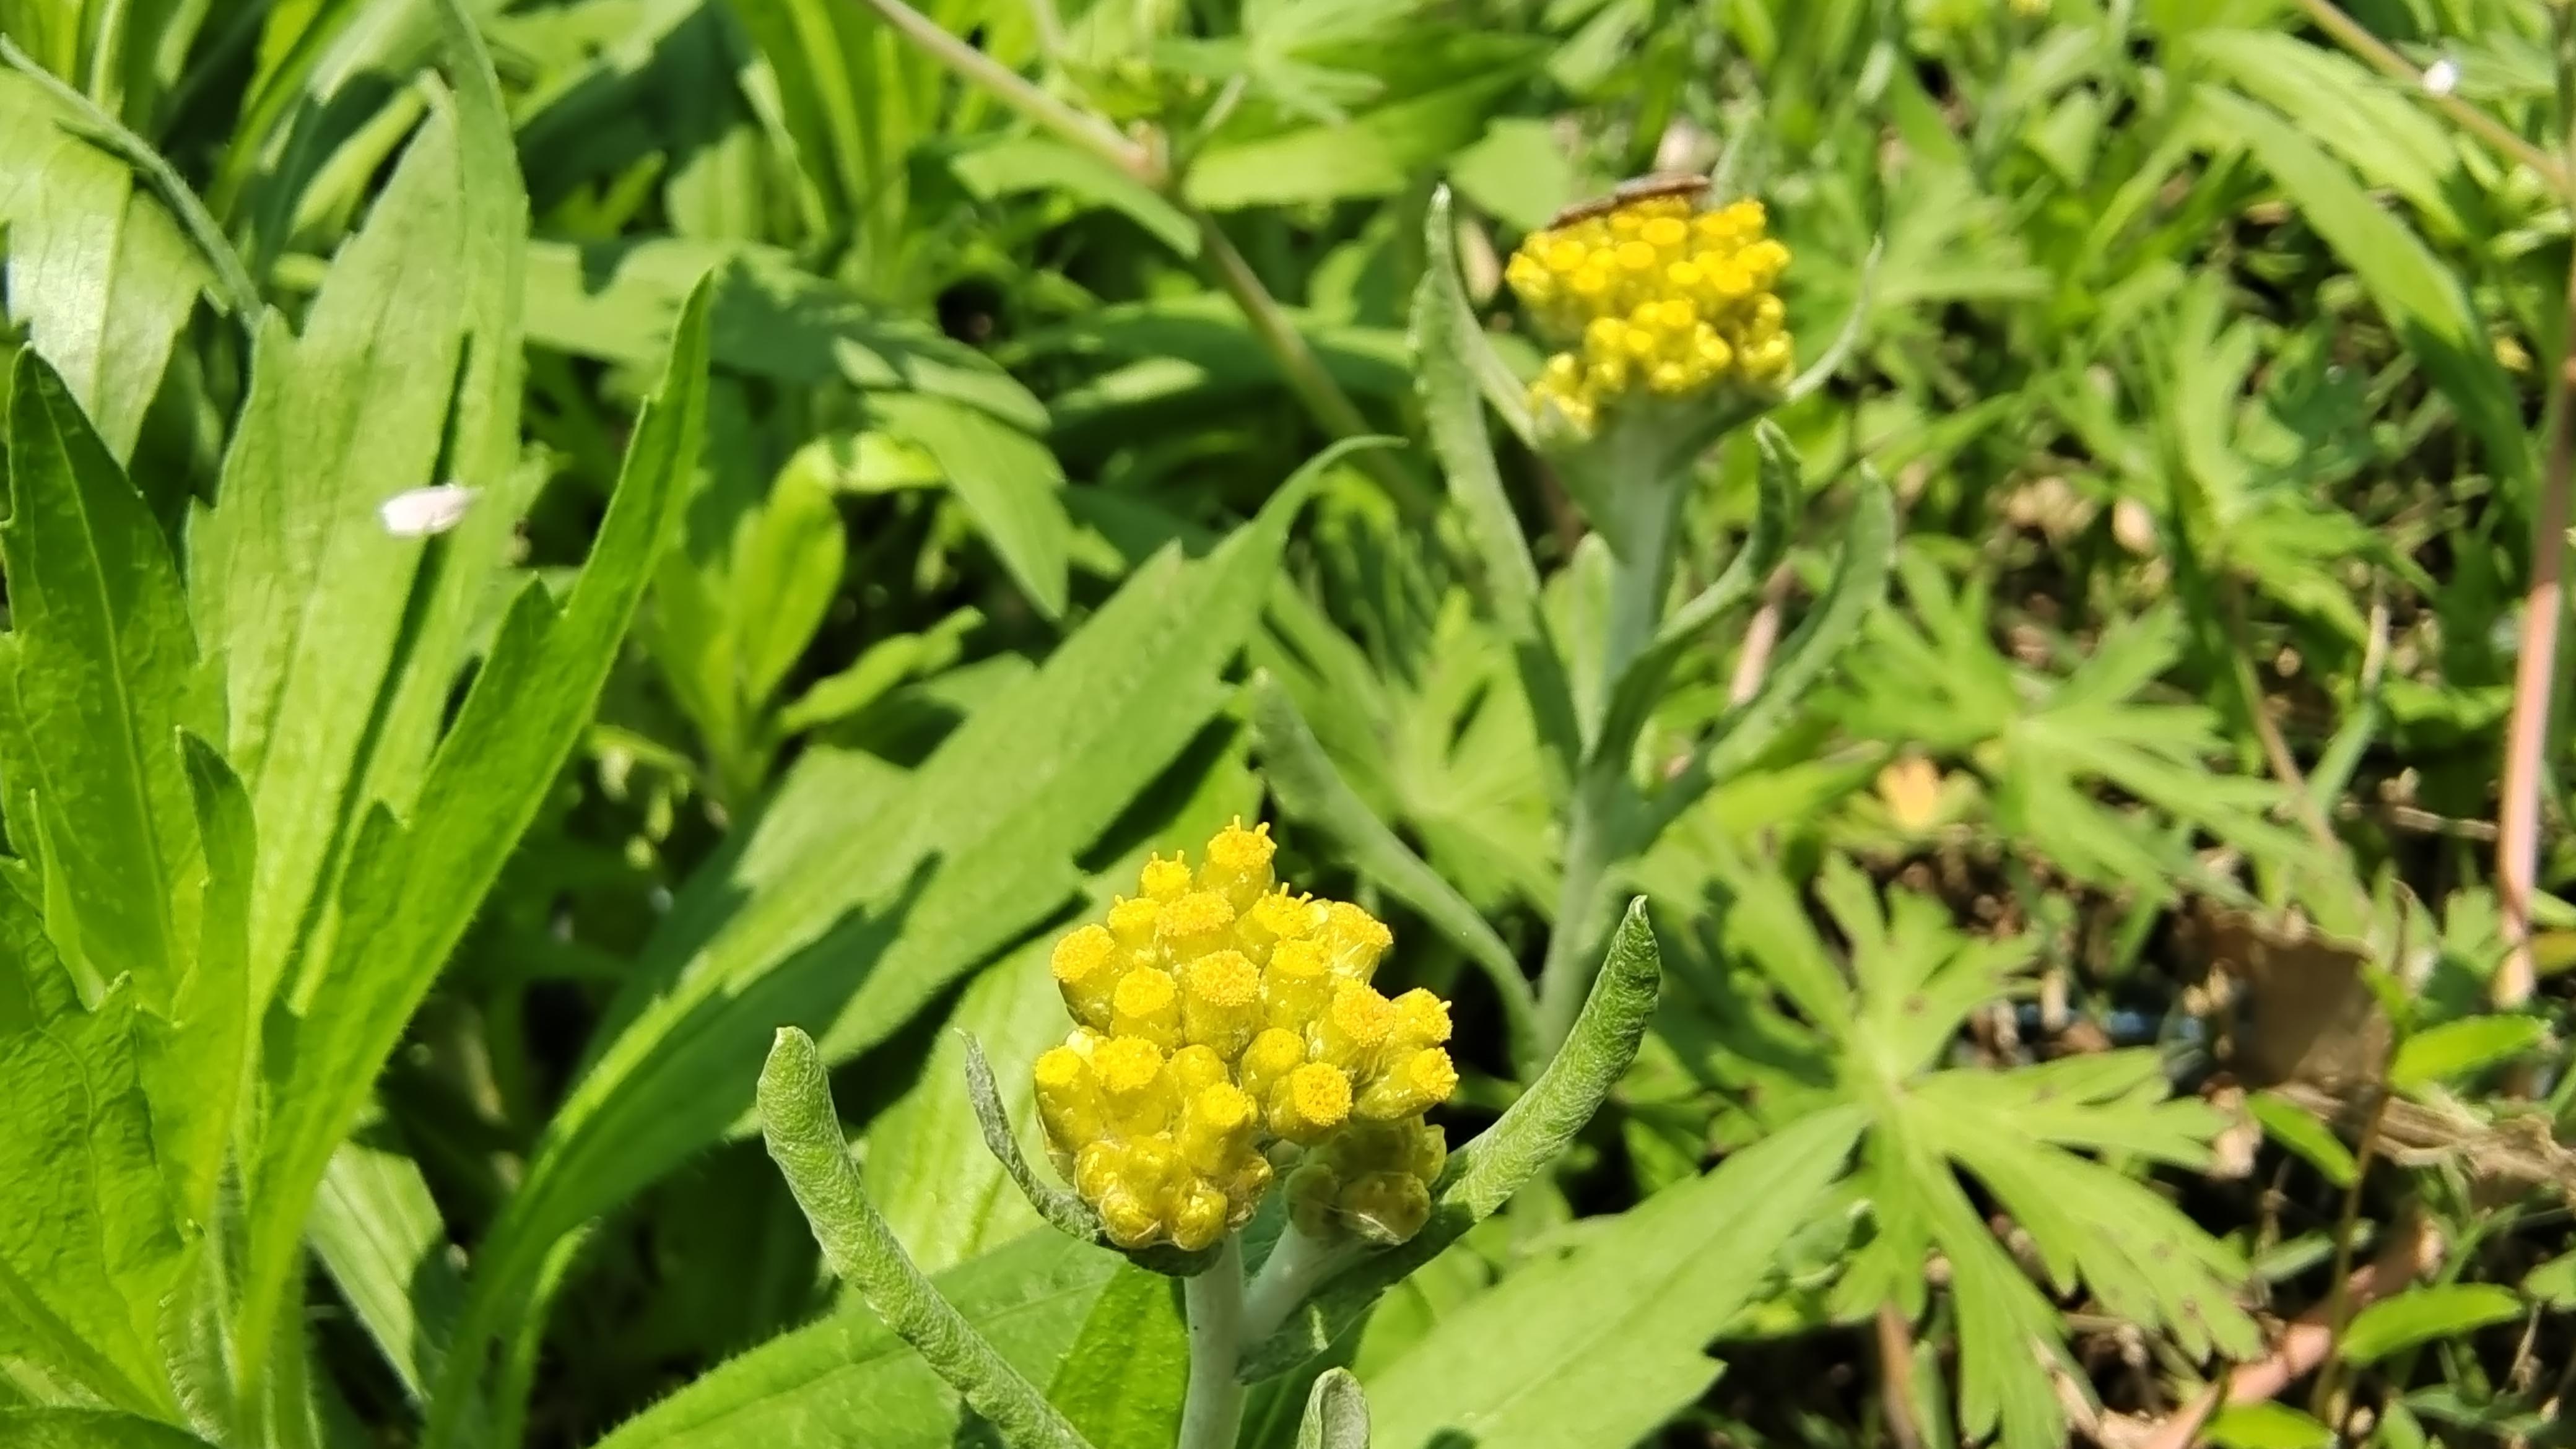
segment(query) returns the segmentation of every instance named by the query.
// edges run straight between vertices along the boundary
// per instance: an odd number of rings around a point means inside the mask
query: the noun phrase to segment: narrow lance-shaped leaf
[[[53,369],[31,348],[18,352],[8,412],[7,517],[0,521],[0,547],[16,648],[16,734],[30,754],[7,787],[15,815],[31,793],[52,845],[47,887],[63,914],[48,923],[71,966],[93,992],[119,975],[131,975],[140,1005],[165,1016],[194,958],[202,868],[193,805],[176,730],[203,727],[215,708],[185,611],[176,568],[157,524]]]
[[[379,805],[362,825],[341,897],[342,930],[306,1010],[272,1015],[273,1038],[285,1046],[266,1066],[273,1112],[253,1180],[251,1235],[238,1342],[263,1343],[291,1281],[294,1256],[311,1194],[412,1013],[459,940],[587,723],[619,644],[679,509],[698,448],[706,374],[706,290],[692,293],[663,383],[637,420],[620,480],[592,551],[559,616],[536,583],[519,594],[433,763],[423,797],[440,803],[407,829]]]
[[[835,1275],[859,1289],[873,1309],[926,1359],[1014,1449],[1085,1449],[1085,1440],[918,1272],[868,1200],[857,1167],[851,1162],[819,1054],[811,1038],[794,1028],[781,1028],[756,1092],[765,1141]]]
[[[1266,777],[1285,812],[1331,836],[1359,870],[1411,905],[1486,972],[1504,1009],[1513,1060],[1526,1069],[1533,1066],[1537,1040],[1531,989],[1516,958],[1471,903],[1416,854],[1348,786],[1282,686],[1265,672],[1256,676],[1252,686],[1252,718]]]
[[[1558,1156],[1592,1117],[1633,1060],[1660,995],[1660,957],[1642,897],[1631,902],[1565,1044],[1539,1077],[1492,1126],[1453,1155],[1434,1193],[1434,1211],[1424,1228],[1405,1244],[1365,1257],[1335,1275],[1268,1340],[1247,1350],[1241,1376],[1249,1383],[1285,1371],[1327,1346],[1384,1292],[1493,1212]]]

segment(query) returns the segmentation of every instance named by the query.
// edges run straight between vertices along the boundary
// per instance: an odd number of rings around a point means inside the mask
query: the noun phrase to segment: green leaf
[[[0,1409],[0,1440],[17,1449],[209,1449],[204,1440],[164,1423],[108,1410],[56,1408],[24,1410]]]
[[[1066,605],[1070,524],[1060,498],[1065,475],[1047,446],[980,411],[919,394],[880,393],[868,401],[879,428],[924,450],[938,465],[974,523],[1033,604],[1049,619],[1060,617]]]
[[[1538,575],[1497,467],[1485,427],[1483,395],[1477,379],[1499,365],[1465,295],[1456,250],[1456,225],[1447,188],[1436,190],[1426,216],[1424,272],[1412,298],[1408,339],[1419,369],[1418,386],[1432,443],[1482,561],[1485,585],[1497,616],[1515,632],[1532,626],[1538,604]],[[1530,428],[1524,422],[1513,429],[1526,440]]]
[[[764,1139],[835,1274],[859,1290],[874,1310],[980,1413],[1014,1449],[1083,1449],[1084,1439],[917,1270],[878,1215],[847,1152],[819,1053],[810,1037],[793,1028],[781,1028],[757,1089]]]
[[[468,1329],[497,1324],[553,1239],[615,1206],[734,1127],[766,1037],[781,1020],[820,1024],[825,1058],[843,1062],[886,1041],[964,972],[1017,942],[1073,898],[1082,880],[1073,863],[1190,743],[1231,694],[1218,673],[1236,656],[1273,578],[1287,529],[1314,479],[1301,470],[1250,525],[1194,564],[1172,548],[1146,564],[1038,669],[982,703],[918,770],[897,782],[871,757],[811,750],[754,823],[692,880],[608,1015],[593,1060],[547,1128],[524,1181],[485,1240]]]
[[[39,826],[49,839],[48,890],[58,891],[64,914],[48,922],[88,995],[118,976],[131,976],[139,1004],[166,1019],[194,961],[204,871],[179,728],[208,732],[217,704],[187,619],[177,571],[158,526],[50,366],[31,349],[16,359],[8,414],[7,491],[11,511],[0,525],[0,565],[5,565],[16,652],[14,711],[34,775],[5,782],[12,806],[34,795]]]
[[[0,1101],[0,1182],[9,1183],[9,1209],[0,1215],[0,1357],[23,1357],[107,1404],[162,1418],[178,1418],[179,1406],[162,1363],[160,1305],[183,1267],[184,1248],[153,1143],[150,1114],[137,1077],[135,1043],[136,992],[125,984],[85,1008],[33,909],[14,889],[0,883]]]
[[[2359,1171],[2354,1157],[2329,1126],[2300,1106],[2272,1092],[2260,1092],[2248,1098],[2247,1106],[2268,1136],[2316,1168],[2336,1187],[2349,1188]]]
[[[1608,1225],[1571,1254],[1522,1270],[1442,1321],[1422,1343],[1372,1378],[1368,1385],[1380,1449],[1416,1449],[1458,1434],[1487,1449],[1580,1443],[1625,1444],[1647,1439],[1673,1412],[1696,1399],[1720,1371],[1704,1349],[1772,1273],[1790,1236],[1808,1225],[1819,1199],[1840,1174],[1866,1119],[1855,1108],[1816,1114],[1732,1157],[1712,1173],[1650,1198]]]
[[[444,1222],[417,1165],[401,1151],[370,1141],[361,1133],[336,1149],[314,1198],[307,1235],[317,1257],[410,1399],[424,1403],[429,1385],[436,1383],[465,1289]]]
[[[960,1440],[961,1406],[925,1361],[852,1296],[842,1312],[780,1336],[710,1371],[609,1435],[598,1449],[726,1449],[745,1444],[864,1443],[871,1449],[951,1449]],[[1132,1268],[1117,1256],[1043,1228],[937,1276],[936,1289],[1004,1358],[1034,1380],[1055,1375],[1109,1281]]]
[[[141,1074],[152,1110],[157,1153],[177,1192],[180,1213],[190,1222],[213,1223],[222,1170],[234,1133],[241,1086],[248,1078],[251,1048],[247,933],[256,848],[248,793],[218,753],[196,735],[182,731],[180,738],[208,873],[194,967],[179,988],[170,1018],[144,1017]]]
[[[1095,1244],[1105,1241],[1098,1216],[1070,1190],[1052,1185],[1038,1176],[1026,1159],[982,1048],[970,1037],[966,1039],[965,1072],[967,1091],[985,1147],[1041,1218],[1059,1232]]]
[[[129,459],[174,345],[213,274],[166,209],[138,189],[127,166],[74,133],[71,113],[25,76],[0,71],[0,227],[6,228],[8,317],[60,373],[72,394],[95,421],[108,452]]]
[[[2525,1310],[2521,1299],[2510,1289],[2495,1284],[2454,1284],[2417,1287],[2369,1305],[2354,1316],[2338,1343],[2338,1355],[2348,1363],[2371,1363],[2425,1343],[2461,1338],[2477,1329],[2518,1319]]]
[[[969,404],[1027,433],[1049,428],[1048,407],[984,355],[923,323],[888,314],[846,288],[801,270],[786,252],[743,244],[661,238],[577,248],[558,243],[530,242],[527,323],[530,342],[570,354],[641,366],[663,356],[682,300],[699,278],[714,276],[711,347],[718,366],[728,372],[802,385],[842,382],[867,391],[899,389]]]
[[[2500,366],[2463,288],[2410,229],[2373,202],[2351,175],[2307,136],[2267,109],[2206,86],[2195,97],[2212,118],[2213,133],[2248,148],[2344,263],[2359,277],[2372,299],[2484,449],[2488,467],[2518,490],[2527,485],[2533,466],[2516,391]]]
[[[1344,782],[1282,687],[1265,673],[1256,677],[1252,691],[1252,718],[1267,778],[1284,812],[1327,833],[1357,868],[1416,909],[1485,971],[1503,1005],[1514,1061],[1527,1063],[1537,1049],[1533,992],[1516,958],[1472,905],[1403,842]]]
[[[662,385],[637,418],[618,485],[589,557],[558,614],[538,584],[520,592],[435,757],[421,794],[440,805],[407,827],[378,805],[360,828],[339,902],[344,924],[308,1005],[271,1018],[272,1054],[265,1065],[273,1113],[251,1181],[252,1223],[240,1342],[261,1343],[281,1303],[310,1196],[413,1012],[452,952],[587,723],[624,632],[676,520],[698,450],[706,387],[705,292],[687,308]]]
[[[1434,32],[1390,38],[1374,48],[1377,65],[1401,65],[1412,73],[1390,87],[1387,100],[1339,120],[1285,126],[1262,135],[1244,134],[1255,127],[1230,126],[1192,162],[1184,185],[1190,202],[1213,211],[1386,195],[1399,191],[1419,168],[1435,164],[1478,135],[1497,102],[1526,76],[1537,56],[1526,37]]]
[[[2334,1429],[2302,1412],[2277,1403],[2261,1402],[2226,1406],[2207,1423],[2204,1432],[2208,1440],[2227,1449],[2324,1449],[2337,1441]]]
[[[1182,258],[1196,259],[1200,246],[1200,236],[1193,222],[1156,191],[1091,154],[1043,135],[1004,136],[951,158],[950,168],[967,189],[983,200],[1030,192],[1044,192],[1119,211]]]
[[[1309,1392],[1306,1411],[1298,1430],[1295,1449],[1371,1449],[1371,1414],[1359,1381],[1345,1369],[1333,1368],[1318,1376]]]
[[[1648,840],[1715,782],[1733,777],[1771,745],[1818,680],[1834,665],[1884,597],[1895,551],[1894,497],[1882,481],[1864,471],[1858,499],[1834,574],[1817,606],[1782,645],[1757,694],[1726,717],[1696,749],[1684,770],[1659,792],[1651,808]]]
[[[756,707],[766,703],[819,629],[842,581],[847,542],[838,510],[820,484],[798,472],[781,473],[771,494],[738,544],[734,571],[738,592],[742,688],[746,703]]]
[[[2570,1252],[2536,1267],[2527,1274],[2520,1285],[2520,1291],[2526,1297],[2560,1311],[2576,1310],[2576,1252]]]
[[[2410,1035],[2400,1042],[2388,1072],[2391,1085],[2404,1092],[2472,1075],[2528,1052],[2546,1036],[2547,1026],[2541,1018],[2515,1015],[2484,1015],[2450,1021]]]
[[[1641,898],[1631,902],[1611,941],[1605,962],[1563,1047],[1542,1073],[1491,1127],[1453,1154],[1435,1190],[1433,1212],[1425,1227],[1404,1245],[1371,1254],[1337,1273],[1268,1340],[1247,1349],[1241,1376],[1251,1383],[1292,1368],[1337,1339],[1378,1297],[1494,1211],[1556,1158],[1591,1118],[1632,1063],[1660,995],[1662,972],[1655,939]]]
[[[1128,1263],[1109,1280],[1056,1373],[1048,1395],[1082,1436],[1098,1449],[1167,1449],[1177,1440],[1188,1377],[1189,1340],[1177,1281]]]
[[[276,989],[298,990],[294,966],[328,903],[368,793],[358,788],[386,727],[380,713],[401,663],[416,577],[433,544],[389,532],[376,511],[393,494],[437,483],[465,337],[456,298],[472,287],[457,114],[442,106],[412,141],[365,226],[335,261],[298,335],[272,313],[258,327],[249,393],[225,461],[215,505],[191,526],[191,604],[210,651],[226,659],[229,731],[225,752],[249,787],[262,836],[249,939],[255,1002],[263,1006]],[[472,505],[507,528],[516,510],[506,488]],[[462,533],[435,545],[450,559],[475,559]],[[392,803],[406,808],[417,781],[405,779]],[[504,480],[467,474],[462,480],[490,490]],[[448,656],[442,678],[452,688],[457,659]]]

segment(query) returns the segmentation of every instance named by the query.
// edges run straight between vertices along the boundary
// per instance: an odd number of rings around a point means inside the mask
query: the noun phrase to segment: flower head
[[[1554,226],[1525,239],[1506,268],[1506,280],[1559,350],[1548,358],[1530,398],[1543,419],[1552,411],[1579,435],[1590,435],[1607,412],[1643,396],[1689,400],[1729,387],[1767,393],[1786,379],[1795,354],[1775,284],[1791,258],[1787,247],[1766,235],[1765,211],[1757,201],[1741,200],[1713,210],[1696,212],[1690,195],[1650,188],[1599,207],[1578,208]]]
[[[1278,1171],[1294,1170],[1321,1206],[1301,1212],[1391,1242],[1419,1229],[1442,1156],[1439,1131],[1421,1120],[1456,1087],[1447,1003],[1420,988],[1389,999],[1369,983],[1393,939],[1386,926],[1355,905],[1296,895],[1274,881],[1268,826],[1236,823],[1213,838],[1201,863],[1156,857],[1145,866],[1137,897],[1116,902],[1103,923],[1081,926],[1056,943],[1051,966],[1076,1028],[1032,1065],[1036,1097],[1051,1156],[1120,1247],[1204,1249],[1247,1220]]]

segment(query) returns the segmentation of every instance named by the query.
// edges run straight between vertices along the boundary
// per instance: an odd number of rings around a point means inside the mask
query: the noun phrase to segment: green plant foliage
[[[2527,0],[1495,0],[0,0],[0,1445],[38,1449],[699,1449],[1008,1443],[1170,1449],[1756,1446],[2551,1443],[2571,1344],[2571,722],[2545,582],[2563,563],[2576,12]],[[1241,822],[1213,890],[1259,854],[1288,900],[1225,897],[1237,962],[1100,1012],[1075,924],[1124,920],[1117,973],[1212,956],[1160,934],[1171,861]],[[1258,1017],[1354,1094],[1280,1098],[1246,1055],[1172,1054]],[[1371,1048],[1376,999],[1271,968],[1301,891],[1346,906],[1303,927],[1403,1017]],[[1107,1248],[1111,1177],[1204,1248]],[[1101,1029],[1189,1090],[1107,1096]]]

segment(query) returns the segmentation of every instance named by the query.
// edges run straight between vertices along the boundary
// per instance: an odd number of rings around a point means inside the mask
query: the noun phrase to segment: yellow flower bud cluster
[[[1542,417],[1552,406],[1580,434],[1592,432],[1603,408],[1636,393],[1683,399],[1729,384],[1760,390],[1778,386],[1790,373],[1795,352],[1775,283],[1791,259],[1787,247],[1767,236],[1764,208],[1750,199],[1696,214],[1686,196],[1658,195],[1627,201],[1526,237],[1506,268],[1506,278],[1545,334],[1569,345],[1548,358],[1530,397]]]
[[[1387,927],[1355,905],[1292,894],[1274,882],[1267,824],[1245,829],[1239,821],[1215,835],[1195,870],[1183,857],[1153,859],[1142,870],[1138,896],[1116,900],[1104,921],[1071,932],[1054,947],[1051,968],[1076,1026],[1064,1044],[1040,1054],[1033,1068],[1037,1102],[1052,1158],[1122,1248],[1168,1244],[1196,1252],[1247,1220],[1280,1167],[1339,1151],[1352,1132],[1401,1131],[1406,1142],[1441,1139],[1419,1116],[1451,1094],[1458,1077],[1444,1045],[1451,1032],[1447,1003],[1419,988],[1388,999],[1370,982],[1392,939]]]
[[[1287,1178],[1287,1193],[1293,1223],[1309,1236],[1328,1239],[1347,1229],[1378,1243],[1399,1243],[1410,1239],[1427,1222],[1431,1209],[1430,1188],[1446,1162],[1445,1133],[1413,1116],[1390,1122],[1356,1122],[1303,1159]]]

